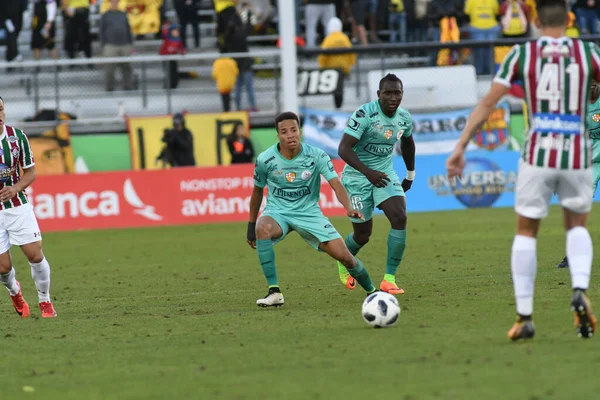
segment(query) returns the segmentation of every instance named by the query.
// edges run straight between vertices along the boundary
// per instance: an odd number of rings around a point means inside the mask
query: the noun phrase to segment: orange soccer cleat
[[[11,297],[14,307],[16,311],[22,318],[26,318],[30,316],[30,309],[28,304],[25,300],[22,294],[21,287],[20,283],[17,280],[17,284],[19,288],[19,293],[16,295]]]
[[[49,302],[42,302],[39,304],[42,315],[42,318],[52,318],[57,316],[57,314],[54,308],[52,303],[48,301]]]
[[[388,293],[394,295],[398,295],[403,294],[405,293],[403,289],[398,287],[396,283],[395,282],[391,282],[384,279],[381,283],[380,286],[380,290]]]

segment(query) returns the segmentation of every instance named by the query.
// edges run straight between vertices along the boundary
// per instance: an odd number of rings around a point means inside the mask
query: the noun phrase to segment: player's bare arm
[[[23,191],[32,184],[35,180],[36,176],[35,168],[33,165],[32,167],[24,169],[21,178],[15,185],[11,186],[4,186],[0,191],[0,201],[4,202],[9,200],[16,196],[19,192]]]
[[[454,150],[446,161],[446,165],[448,176],[453,177],[461,175],[465,165],[464,153],[468,144],[485,123],[489,116],[496,106],[498,102],[508,91],[509,87],[494,81],[490,90],[484,98],[479,103],[469,117],[459,140],[456,145]]]
[[[251,196],[249,207],[249,218],[247,236],[247,243],[254,249],[256,249],[256,233],[255,229],[259,211],[263,200],[263,188],[257,187],[259,186],[254,186]]]
[[[352,208],[350,200],[348,194],[346,190],[338,178],[334,178],[328,181],[334,192],[338,200],[344,207],[347,213],[347,217],[358,218],[364,220],[363,214],[359,211]]]
[[[376,187],[385,187],[390,180],[386,174],[382,172],[373,170],[367,167],[358,157],[353,148],[358,143],[358,139],[345,133],[340,142],[338,149],[338,155],[349,165],[361,173]]]
[[[407,137],[402,136],[401,138],[400,145],[403,159],[406,167],[407,173],[407,177],[403,181],[401,185],[404,191],[407,192],[411,187],[414,179],[415,163],[415,156],[416,148],[413,136],[411,135]]]

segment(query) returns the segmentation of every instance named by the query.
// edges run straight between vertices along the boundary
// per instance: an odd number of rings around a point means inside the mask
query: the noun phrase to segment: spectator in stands
[[[24,5],[22,0],[2,0],[2,4],[0,7],[0,29],[5,29],[5,35],[6,49],[5,58],[7,62],[16,61],[21,61],[22,57],[18,49],[18,39],[23,23],[23,13],[27,6],[27,1]]]
[[[79,51],[83,51],[87,58],[92,58],[91,43],[90,24],[89,20],[90,12],[90,0],[63,0],[64,14],[63,12],[65,35],[65,49],[70,59],[74,59]]]
[[[236,19],[237,12],[236,10],[236,6],[239,0],[213,0],[215,11],[217,15],[217,37],[218,45],[221,51],[225,51],[225,33],[231,21]]]
[[[569,19],[567,28],[566,32],[566,36],[572,38],[579,38],[580,34],[579,29],[577,25],[576,16],[571,10],[568,14],[568,19]]]
[[[523,0],[505,0],[500,7],[500,21],[502,32],[502,36],[506,38],[516,38],[527,37],[529,29],[530,11],[528,7]]]
[[[181,28],[181,37],[183,45],[187,50],[187,29],[188,25],[191,25],[193,31],[195,48],[200,48],[200,31],[198,9],[195,0],[174,0],[174,6]]]
[[[434,0],[429,3],[427,12],[430,22],[430,34],[432,42],[441,42],[441,37],[440,22],[446,18],[454,18],[459,22],[463,16],[462,4],[461,0]],[[433,50],[431,54],[431,65],[437,65],[438,54],[438,50]]]
[[[354,39],[357,39],[363,46],[368,44],[365,25],[365,20],[369,11],[370,7],[370,0],[350,0],[350,4],[352,12],[353,18],[353,23],[356,27],[356,32],[352,34],[355,35]]]
[[[418,42],[427,41],[429,25],[429,20],[427,12],[430,0],[403,0],[405,9],[407,24],[407,42]]]
[[[99,34],[103,57],[126,57],[132,55],[133,45],[133,37],[129,23],[127,14],[119,9],[119,0],[109,0],[111,8],[101,16]],[[130,62],[119,63],[122,79],[122,85],[124,90],[132,90],[132,70]],[[117,64],[112,63],[104,65],[105,73],[105,87],[107,91],[113,91],[115,87],[115,69]]]
[[[213,64],[212,76],[216,82],[217,88],[221,96],[223,108],[223,112],[229,112],[231,109],[231,99],[230,95],[234,87],[237,78],[239,74],[239,72],[236,61],[228,57],[219,57]]]
[[[231,164],[252,163],[254,155],[254,150],[251,142],[247,136],[245,127],[241,122],[237,122],[232,132],[227,139],[228,147],[231,154]]]
[[[172,167],[195,166],[195,161],[193,141],[193,135],[185,126],[185,120],[183,114],[178,113],[173,116],[173,129],[165,130],[162,140],[166,145],[166,147],[158,158],[171,165]]]
[[[249,52],[248,43],[247,39],[250,27],[250,23],[251,13],[247,13],[247,20],[243,20],[237,13],[235,18],[231,20],[226,32],[225,37],[226,51],[230,53],[245,53]],[[252,66],[254,62],[253,57],[235,57],[239,72],[236,84],[236,106],[237,110],[241,110],[241,98],[243,86],[247,89],[248,98],[251,111],[258,111],[256,104],[253,83],[253,75]]]
[[[162,27],[163,41],[159,51],[159,55],[176,55],[178,54],[185,55],[186,51],[182,41],[180,31],[177,25],[167,21]],[[168,61],[166,70],[169,78],[168,82],[165,82],[165,87],[169,87],[172,89],[177,88],[179,81],[178,61],[172,60]]]
[[[336,16],[335,0],[306,0],[305,12],[306,38],[306,45],[309,49],[316,46],[317,25],[320,21],[324,27],[330,19]]]
[[[368,16],[369,20],[370,32],[370,43],[380,43],[377,32],[378,30],[377,16],[379,4],[379,0],[369,0]]]
[[[499,33],[499,28],[497,20],[499,15],[499,6],[497,0],[466,0],[465,5],[465,14],[469,16],[470,23],[469,30],[471,39],[476,40],[493,40],[497,38]],[[492,55],[493,49],[490,47],[480,47],[473,50],[477,74],[488,74],[492,73],[491,69]]]
[[[31,45],[35,60],[40,60],[43,49],[48,49],[53,59],[58,59],[58,54],[55,47],[56,43],[55,37],[56,35],[56,27],[55,20],[57,13],[57,5],[56,0],[33,0],[32,36]]]
[[[342,81],[339,86],[339,90],[334,95],[334,102],[337,109],[341,108],[343,103],[343,87],[344,75],[348,75],[352,67],[356,62],[356,53],[348,53],[346,54],[321,54],[317,57],[320,68],[324,69],[329,68],[342,70],[344,74],[340,78]],[[352,48],[351,42],[347,35],[342,32],[342,22],[339,18],[335,17],[329,20],[327,28],[327,35],[322,43],[321,48],[325,49],[334,48]]]
[[[397,37],[399,37],[400,42],[406,42],[406,14],[404,6],[403,0],[390,0],[389,7],[389,17],[388,28],[390,31],[390,42],[394,44],[397,40]]]
[[[581,34],[598,34],[598,14],[600,10],[600,2],[597,0],[576,0],[573,6]]]

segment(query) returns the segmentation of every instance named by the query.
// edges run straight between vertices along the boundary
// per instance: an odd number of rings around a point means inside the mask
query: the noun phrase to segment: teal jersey
[[[320,212],[319,202],[320,196],[321,174],[327,181],[338,177],[331,160],[327,153],[320,149],[303,143],[299,154],[291,160],[285,158],[280,154],[277,143],[260,154],[256,160],[254,176],[254,185],[263,188],[267,185],[268,191],[267,201],[265,210],[274,211],[283,215],[291,215],[310,212]]]
[[[600,163],[600,97],[596,102],[588,106],[586,118],[586,127],[589,132],[590,136],[592,140],[592,162],[596,164]]]
[[[354,149],[358,157],[365,165],[371,169],[384,172],[393,172],[392,156],[395,145],[402,136],[409,137],[412,133],[413,126],[411,114],[405,109],[399,107],[394,117],[390,119],[381,111],[378,99],[363,105],[355,111],[343,132],[359,140]],[[344,170],[344,174],[361,174],[347,164]]]

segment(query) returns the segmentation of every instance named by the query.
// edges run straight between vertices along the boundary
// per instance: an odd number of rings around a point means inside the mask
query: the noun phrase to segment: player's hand
[[[256,223],[249,222],[248,224],[247,235],[247,242],[250,246],[251,248],[256,249]]]
[[[365,175],[369,182],[375,186],[381,188],[387,186],[387,183],[391,181],[390,180],[388,176],[384,172],[372,170],[369,170]]]
[[[360,212],[360,211],[353,209],[348,209],[347,212],[347,216],[353,218],[357,218],[363,221],[365,220],[364,217],[363,213]]]
[[[462,175],[465,165],[465,157],[464,150],[460,148],[455,148],[451,154],[446,161],[446,165],[448,177],[451,178]]]
[[[409,191],[411,189],[413,181],[409,180],[405,178],[402,182],[401,184],[402,188],[404,191],[405,192]]]
[[[6,186],[0,190],[0,201],[3,202],[8,201],[14,197],[18,194],[17,190],[12,186]]]

